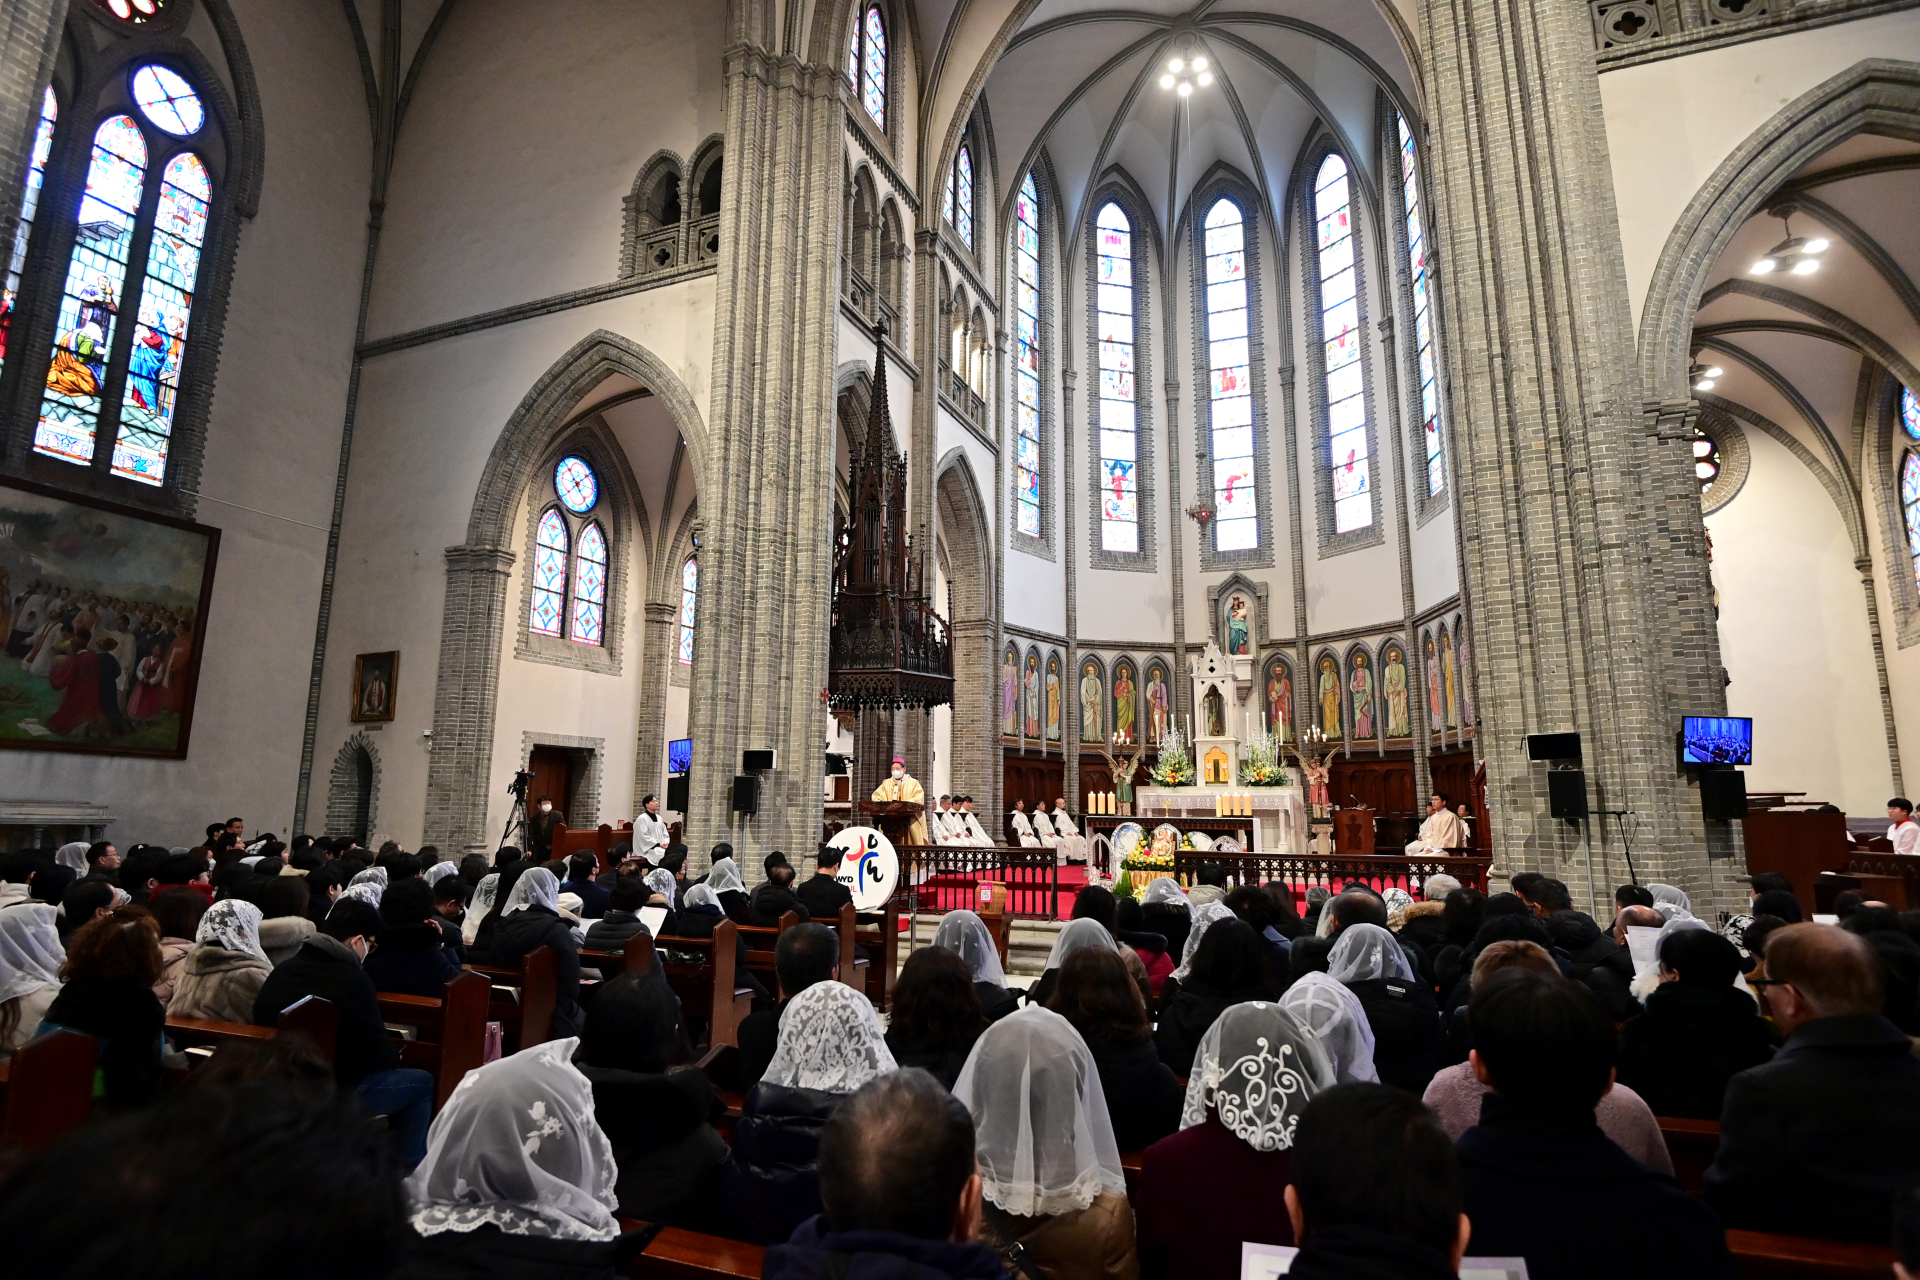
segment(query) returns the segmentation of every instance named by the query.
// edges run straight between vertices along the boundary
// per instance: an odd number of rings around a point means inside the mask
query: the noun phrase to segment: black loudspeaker
[[[1547,773],[1551,816],[1560,819],[1583,819],[1589,816],[1584,772],[1577,770],[1555,770]]]
[[[756,777],[748,775],[736,775],[733,781],[732,798],[732,808],[734,812],[751,815],[756,813],[761,780]]]
[[[690,788],[688,774],[668,777],[665,808],[683,814],[688,813]]]
[[[1526,739],[1529,760],[1535,761],[1578,760],[1582,758],[1581,735],[1576,732],[1529,734]]]
[[[1747,796],[1743,772],[1732,769],[1706,769],[1699,776],[1704,819],[1719,821],[1743,820],[1748,812]]]
[[[777,768],[777,752],[769,749],[750,749],[742,751],[742,772],[768,771]]]

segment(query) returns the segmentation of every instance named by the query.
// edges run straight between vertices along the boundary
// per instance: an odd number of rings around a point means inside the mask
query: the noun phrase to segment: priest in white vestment
[[[1415,840],[1408,844],[1405,851],[1410,856],[1430,856],[1441,855],[1452,849],[1464,847],[1466,843],[1465,833],[1459,817],[1449,810],[1445,796],[1436,794],[1430,797],[1428,815],[1424,821]]]
[[[1064,857],[1075,862],[1084,863],[1088,861],[1088,843],[1086,838],[1082,835],[1068,812],[1065,799],[1058,798],[1051,818],[1058,841],[1058,847]]]
[[[1031,820],[1034,832],[1042,845],[1049,848],[1058,848],[1058,838],[1053,827],[1044,801],[1038,801]]]
[[[960,816],[963,824],[965,835],[964,843],[979,847],[992,847],[995,842],[985,831],[971,808],[972,800],[968,797],[962,800]]]
[[[1010,816],[1011,826],[1021,847],[1040,847],[1040,842],[1028,816],[1024,810],[1024,802],[1016,799],[1014,809]]]

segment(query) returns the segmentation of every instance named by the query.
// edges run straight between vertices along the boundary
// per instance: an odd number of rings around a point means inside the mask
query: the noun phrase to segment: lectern
[[[1363,807],[1337,809],[1334,815],[1336,848],[1341,857],[1372,857],[1375,851],[1375,810]]]
[[[913,825],[925,811],[925,805],[907,801],[878,801],[868,800],[860,802],[858,811],[874,819],[873,823],[896,846],[907,845]]]

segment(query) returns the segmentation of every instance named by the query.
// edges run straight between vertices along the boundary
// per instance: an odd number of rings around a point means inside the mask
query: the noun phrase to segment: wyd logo
[[[829,843],[843,853],[836,880],[849,889],[856,910],[867,911],[878,909],[893,895],[898,877],[897,853],[885,835],[873,828],[853,827],[838,832]]]

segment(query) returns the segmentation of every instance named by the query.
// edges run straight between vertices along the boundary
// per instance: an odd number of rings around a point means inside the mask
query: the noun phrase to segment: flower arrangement
[[[1196,780],[1195,768],[1184,736],[1176,726],[1164,735],[1159,746],[1158,761],[1149,776],[1158,785],[1166,787],[1192,786]]]
[[[1260,787],[1277,787],[1289,784],[1289,774],[1282,761],[1280,744],[1276,736],[1269,730],[1251,739],[1248,744],[1248,756],[1241,769],[1240,780],[1242,785]]]
[[[1123,860],[1122,869],[1128,871],[1150,871],[1171,874],[1175,864],[1174,855],[1170,850],[1163,852],[1150,852],[1145,845],[1142,848]]]

